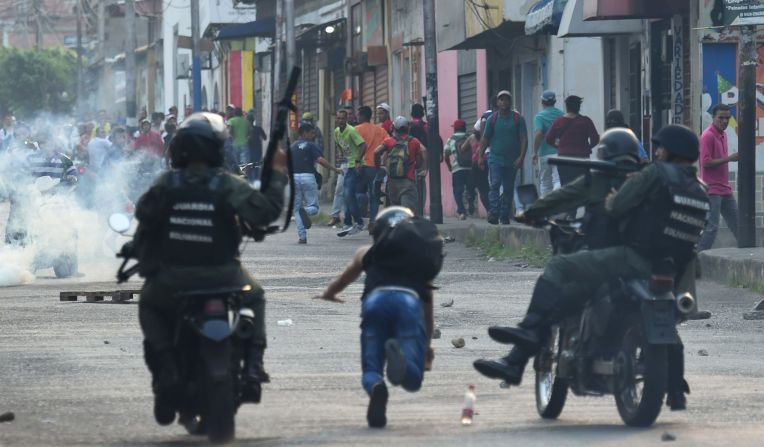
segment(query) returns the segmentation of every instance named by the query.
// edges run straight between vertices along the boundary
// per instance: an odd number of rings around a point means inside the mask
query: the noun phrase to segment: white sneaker
[[[360,232],[364,229],[364,225],[363,224],[359,224],[354,226],[348,231],[347,235],[352,235],[356,234]]]
[[[345,225],[347,226],[343,226],[342,230],[337,233],[337,236],[340,237],[344,237],[352,233],[350,233],[355,227],[351,225]]]

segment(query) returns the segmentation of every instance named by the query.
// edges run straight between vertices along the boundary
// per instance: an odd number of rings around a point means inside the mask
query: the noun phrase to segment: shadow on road
[[[209,441],[203,436],[194,437],[188,436],[186,437],[161,440],[137,440],[126,442],[117,442],[110,445],[113,447],[146,446],[148,447],[155,446],[196,446],[209,445]],[[282,437],[265,437],[263,438],[248,438],[236,439],[232,442],[225,445],[229,446],[259,446],[263,447],[279,445],[282,440]]]

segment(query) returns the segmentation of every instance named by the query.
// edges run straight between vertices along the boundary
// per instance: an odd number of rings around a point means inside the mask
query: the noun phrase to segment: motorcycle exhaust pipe
[[[248,339],[254,336],[255,331],[254,312],[250,309],[244,308],[240,310],[239,315],[240,317],[235,331],[238,337],[244,339]]]
[[[685,293],[680,295],[676,299],[676,303],[678,311],[683,315],[687,315],[693,313],[696,309],[696,301],[693,296],[689,293]]]

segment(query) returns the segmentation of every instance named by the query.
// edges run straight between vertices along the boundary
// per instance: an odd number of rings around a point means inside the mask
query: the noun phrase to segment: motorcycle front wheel
[[[544,419],[556,419],[561,413],[565,404],[568,391],[568,384],[565,379],[557,376],[558,359],[560,354],[563,334],[558,326],[553,326],[545,344],[537,356],[534,365],[535,373],[535,391],[537,412]]]
[[[666,389],[668,376],[667,347],[662,345],[651,345],[647,343],[642,328],[641,318],[633,318],[628,324],[624,333],[620,348],[615,360],[615,399],[619,414],[626,425],[637,427],[647,427],[653,424],[657,418],[661,410]]]
[[[232,441],[235,436],[235,420],[236,406],[234,398],[234,391],[233,380],[231,377],[221,380],[208,377],[206,385],[206,392],[207,398],[206,413],[203,418],[208,438],[211,443],[218,444],[226,443]]]

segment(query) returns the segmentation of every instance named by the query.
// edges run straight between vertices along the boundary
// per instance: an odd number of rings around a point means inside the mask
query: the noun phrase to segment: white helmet
[[[400,129],[404,128],[409,127],[410,123],[409,119],[403,116],[399,116],[394,119],[393,125],[395,129]]]

